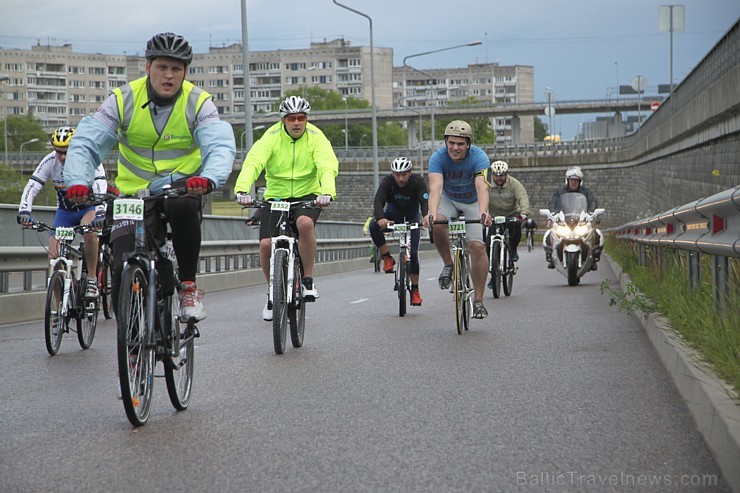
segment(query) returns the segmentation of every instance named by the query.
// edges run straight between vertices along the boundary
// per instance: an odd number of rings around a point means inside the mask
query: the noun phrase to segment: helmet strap
[[[175,102],[182,92],[182,85],[174,96],[168,97],[163,97],[158,95],[152,86],[149,77],[147,77],[146,84],[147,92],[149,99],[143,106],[142,104],[142,109],[146,107],[151,102],[160,107],[169,106]]]

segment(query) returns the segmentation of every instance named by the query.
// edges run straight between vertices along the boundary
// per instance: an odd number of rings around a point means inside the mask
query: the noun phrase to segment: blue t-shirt
[[[479,147],[472,145],[463,161],[456,164],[449,156],[446,146],[435,151],[429,159],[428,168],[428,173],[439,173],[443,175],[443,195],[454,201],[467,204],[477,203],[477,194],[475,186],[475,176],[490,166],[489,159],[486,153]]]

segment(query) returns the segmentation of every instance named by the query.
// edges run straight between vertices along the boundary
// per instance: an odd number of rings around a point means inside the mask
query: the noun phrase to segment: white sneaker
[[[272,321],[273,317],[273,313],[272,304],[268,298],[262,311],[262,315],[264,320],[267,321]]]
[[[307,302],[313,302],[320,297],[317,290],[312,277],[304,277],[303,279],[302,294],[303,300]]]
[[[197,289],[195,282],[186,282],[180,284],[179,300],[180,302],[180,316],[181,322],[186,322],[192,319],[199,321],[206,318],[206,314],[201,299],[203,297],[204,291]]]

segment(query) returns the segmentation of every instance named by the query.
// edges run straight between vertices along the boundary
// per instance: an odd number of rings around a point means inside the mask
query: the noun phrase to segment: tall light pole
[[[418,146],[420,173],[422,177],[424,176],[423,155],[422,144],[423,140],[422,119],[422,112],[412,108],[407,105],[402,106],[402,107],[415,113],[419,115],[419,129]],[[398,101],[402,101],[408,98],[410,96],[405,96],[401,98]]]
[[[407,56],[403,59],[403,65],[408,68],[422,74],[428,78],[432,90],[430,118],[431,120],[431,134],[432,152],[434,152],[435,142],[435,130],[434,107],[436,98],[433,84],[434,76],[408,65],[406,61],[411,58],[427,55],[450,50],[464,47],[480,45],[482,41],[473,41],[463,44],[449,47],[425,52],[414,54]]]
[[[668,5],[659,7],[659,31],[663,32],[668,31],[670,32],[670,91],[672,95],[674,85],[673,74],[673,31],[684,31],[685,27],[685,20],[684,5]]]
[[[348,150],[348,101],[346,97],[342,98],[345,104],[345,129],[344,133],[345,147],[345,152],[349,151]]]
[[[247,11],[246,0],[241,0],[241,17],[242,31],[243,63],[244,106],[245,114],[245,132],[247,135],[245,149],[251,148],[254,142],[253,134],[251,131],[246,133],[246,129],[252,129],[251,85],[250,81],[248,40],[247,27]]]
[[[551,102],[553,93],[550,87],[546,85],[546,92],[547,100],[548,104],[546,109],[546,113],[549,119],[549,126],[548,130],[550,134],[551,139],[550,140],[550,144],[554,144],[554,138],[555,140],[554,134],[553,121],[554,109]]]
[[[20,152],[21,172],[21,176],[23,173],[24,166],[23,155],[23,148],[25,145],[35,143],[39,141],[39,139],[38,138],[34,138],[25,142],[20,145]]]
[[[367,15],[357,10],[351,8],[338,2],[337,0],[333,0],[333,3],[352,12],[368,19],[369,23],[370,45],[371,77],[371,95],[372,117],[373,166],[373,174],[374,190],[377,190],[379,183],[378,144],[377,139],[377,113],[375,91],[374,56],[373,32],[372,19]]]
[[[619,99],[620,92],[619,79],[619,66],[618,62],[615,61],[614,63],[616,68],[616,75],[617,89],[616,94],[617,99]]]
[[[8,152],[8,124],[7,120],[8,118],[6,106],[5,101],[5,94],[3,89],[2,95],[4,115],[4,145],[5,161],[5,165],[9,165]],[[0,75],[0,82],[6,82],[11,78],[7,75]]]

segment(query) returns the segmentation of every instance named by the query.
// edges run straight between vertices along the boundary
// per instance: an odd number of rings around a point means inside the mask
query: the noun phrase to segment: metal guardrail
[[[259,240],[224,240],[222,241],[203,241],[201,246],[199,272],[204,274],[260,268]],[[43,247],[0,247],[0,294],[10,293],[10,275],[14,273],[22,273],[24,277],[22,291],[32,291],[34,288],[32,280],[33,273],[46,273],[49,264],[47,250]],[[333,239],[317,240],[317,263],[370,257],[370,239],[366,238]]]
[[[731,292],[729,269],[729,258],[740,258],[740,185],[709,197],[700,199],[641,220],[634,221],[608,231],[617,238],[636,242],[640,244],[639,255],[641,264],[646,265],[647,249],[672,248],[688,251],[688,276],[690,285],[693,289],[699,286],[701,278],[700,254],[712,255],[713,275],[713,296],[718,307],[722,309]]]

